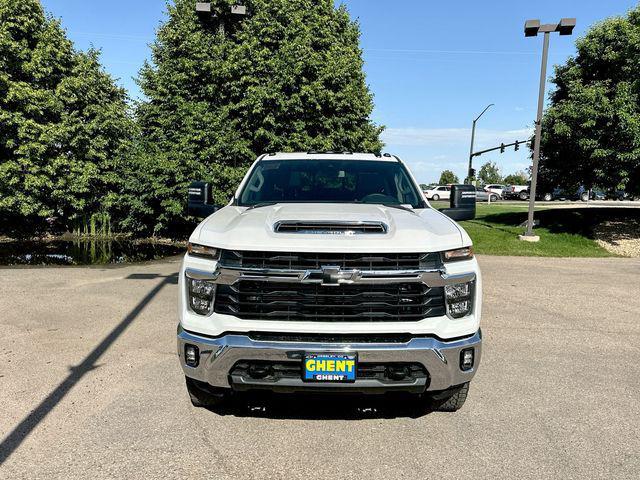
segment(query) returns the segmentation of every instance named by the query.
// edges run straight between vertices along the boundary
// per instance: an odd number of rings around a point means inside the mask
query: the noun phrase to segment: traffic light
[[[502,143],[501,142],[500,153],[504,153],[505,151],[505,145],[506,144]]]
[[[475,178],[476,172],[476,170],[472,168],[470,170],[469,168],[468,177],[471,178]]]
[[[515,151],[518,151],[519,150],[519,146],[520,142],[518,141],[516,141],[515,144]]]

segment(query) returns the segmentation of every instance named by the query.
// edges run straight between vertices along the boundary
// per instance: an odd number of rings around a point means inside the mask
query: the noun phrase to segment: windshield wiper
[[[386,207],[399,209],[415,213],[415,211],[411,208],[406,207],[400,204],[384,203],[380,204]]]
[[[262,202],[264,203],[259,203],[252,205],[248,207],[247,211],[252,209],[264,207],[276,205],[276,204],[280,202]]]

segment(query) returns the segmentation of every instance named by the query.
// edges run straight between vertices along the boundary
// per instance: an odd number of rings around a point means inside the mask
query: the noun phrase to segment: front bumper
[[[470,381],[475,374],[481,359],[481,330],[467,338],[450,341],[444,341],[429,337],[415,337],[405,343],[341,343],[274,341],[257,341],[244,334],[230,334],[214,338],[205,337],[186,331],[179,325],[177,339],[178,353],[185,376],[219,387],[232,388],[237,390],[262,389],[291,391],[304,390],[330,390],[366,392],[382,392],[390,390],[399,390],[420,393],[426,391],[438,391]],[[235,365],[243,361],[285,362],[302,361],[304,352],[352,352],[357,353],[359,363],[385,364],[390,363],[416,363],[422,365],[427,373],[427,377],[388,382],[372,379],[359,379],[352,383],[308,383],[299,378],[284,378],[267,380],[231,374]],[[194,345],[199,349],[199,363],[195,368],[185,364],[185,344]],[[474,349],[474,367],[464,372],[460,367],[461,350]]]

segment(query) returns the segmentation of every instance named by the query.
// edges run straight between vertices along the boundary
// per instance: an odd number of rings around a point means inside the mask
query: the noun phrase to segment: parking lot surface
[[[481,257],[485,287],[483,318],[484,347],[482,361],[465,406],[457,413],[426,413],[412,406],[410,399],[330,396],[243,397],[231,408],[217,412],[191,407],[175,352],[177,260],[116,268],[0,269],[0,478],[14,479],[137,478],[283,478],[450,479],[473,478],[640,478],[640,321],[640,261],[631,259],[576,259]]]

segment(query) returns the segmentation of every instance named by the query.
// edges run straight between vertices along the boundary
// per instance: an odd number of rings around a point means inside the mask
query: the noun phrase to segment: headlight
[[[473,247],[465,247],[463,248],[457,249],[443,252],[443,261],[446,262],[459,261],[472,259],[474,256]]]
[[[219,250],[215,248],[197,244],[189,242],[188,245],[187,250],[189,254],[196,257],[200,257],[210,259],[219,259]]]
[[[454,318],[461,318],[471,313],[473,306],[473,282],[445,285],[444,289],[449,315]]]
[[[212,310],[216,288],[216,284],[207,280],[195,279],[187,277],[189,303],[191,310],[200,315],[209,315]]]

